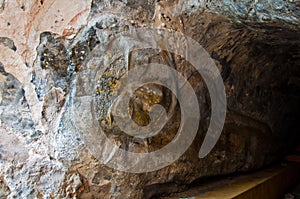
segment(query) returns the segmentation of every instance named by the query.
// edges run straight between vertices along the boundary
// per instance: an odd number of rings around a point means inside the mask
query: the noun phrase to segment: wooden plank
[[[281,199],[285,192],[299,180],[300,176],[300,164],[291,163],[286,166],[279,166],[274,168],[268,169],[248,175],[241,179],[218,189],[204,194],[198,197],[195,197],[195,199]]]

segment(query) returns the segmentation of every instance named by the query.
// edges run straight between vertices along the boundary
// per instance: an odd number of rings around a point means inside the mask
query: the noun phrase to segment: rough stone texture
[[[149,198],[164,194],[181,191],[196,180],[205,177],[257,169],[278,159],[297,141],[299,130],[297,123],[300,107],[299,32],[300,7],[298,1],[247,1],[242,3],[238,1],[146,1],[142,0],[114,1],[105,0],[83,1],[79,0],[13,1],[0,0],[0,125],[0,197],[7,198]],[[169,143],[175,136],[180,120],[180,108],[176,106],[169,91],[151,84],[137,91],[129,108],[133,118],[140,125],[149,124],[148,107],[159,102],[174,113],[172,119],[159,135],[146,139],[133,138],[123,133],[116,127],[109,110],[117,94],[119,78],[135,65],[150,62],[170,64],[188,79],[197,94],[201,110],[200,129],[194,142],[184,155],[171,165],[158,171],[141,174],[124,173],[105,166],[89,153],[78,129],[78,124],[74,124],[71,109],[74,88],[82,83],[81,77],[98,68],[103,75],[95,83],[95,103],[97,116],[102,127],[106,129],[107,136],[121,147],[131,151],[140,152],[154,151]],[[225,83],[228,105],[226,123],[220,139],[211,153],[203,159],[198,159],[198,153],[209,122],[210,114],[210,102],[208,92],[199,74],[195,74],[191,65],[176,55],[167,55],[167,60],[164,52],[154,51],[125,52],[111,51],[106,47],[109,41],[117,34],[135,27],[147,27],[166,28],[184,33],[199,42],[209,53],[219,68]]]

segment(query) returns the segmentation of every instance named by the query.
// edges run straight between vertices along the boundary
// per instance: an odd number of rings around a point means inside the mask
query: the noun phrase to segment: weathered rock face
[[[256,169],[275,161],[299,140],[299,128],[297,124],[300,107],[299,30],[300,9],[299,2],[285,1],[250,1],[243,3],[232,1],[132,1],[60,1],[50,0],[46,1],[0,1],[1,30],[0,37],[0,135],[0,196],[10,198],[149,198],[164,194],[181,191],[194,181],[200,178]],[[145,173],[130,173],[111,168],[93,153],[96,146],[91,146],[86,142],[84,134],[95,133],[93,125],[100,125],[108,139],[119,147],[128,151],[139,153],[147,153],[159,150],[173,140],[180,126],[182,109],[170,90],[155,84],[148,84],[134,91],[127,110],[138,126],[147,126],[151,121],[150,113],[152,105],[161,104],[167,110],[169,118],[160,134],[145,138],[127,135],[117,125],[112,110],[122,87],[120,80],[129,70],[146,63],[159,63],[168,65],[176,70],[188,80],[198,98],[201,116],[198,133],[192,144],[182,156],[170,165],[159,170]],[[211,115],[211,102],[209,92],[201,76],[186,59],[162,49],[140,49],[133,51],[135,43],[128,37],[117,37],[140,27],[164,28],[171,32],[179,32],[192,38],[204,47],[216,64],[224,81],[227,100],[227,111],[225,124],[221,136],[213,150],[204,158],[198,158],[198,154],[209,124]],[[113,149],[101,147],[104,140],[99,140],[99,150],[112,158],[117,155]],[[91,125],[89,120],[92,115],[97,124]],[[137,159],[147,167],[151,162]],[[91,100],[92,104],[85,103],[84,99]],[[156,39],[158,48],[163,45]]]

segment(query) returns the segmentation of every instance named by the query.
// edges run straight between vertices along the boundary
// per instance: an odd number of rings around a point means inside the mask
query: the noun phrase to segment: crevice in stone
[[[2,45],[9,48],[14,51],[18,50],[17,49],[12,39],[11,39],[7,37],[0,37],[0,45]]]

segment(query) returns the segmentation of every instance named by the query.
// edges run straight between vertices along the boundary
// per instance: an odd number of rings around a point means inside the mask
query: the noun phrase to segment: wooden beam
[[[285,166],[278,166],[251,174],[247,175],[241,179],[237,180],[232,183],[220,188],[204,194],[194,198],[197,199],[281,199],[286,192],[300,179],[300,164],[290,163]]]

